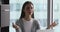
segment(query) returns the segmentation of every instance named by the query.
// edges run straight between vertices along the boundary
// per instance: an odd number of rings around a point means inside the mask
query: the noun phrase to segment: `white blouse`
[[[32,19],[28,21],[23,18],[22,20],[24,21],[24,26],[25,32],[31,32],[32,22],[33,24],[33,19]]]

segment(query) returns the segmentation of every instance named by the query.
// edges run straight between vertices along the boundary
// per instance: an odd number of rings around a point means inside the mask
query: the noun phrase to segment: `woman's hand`
[[[13,23],[12,22],[13,28],[18,29],[19,29],[19,26]]]
[[[51,25],[51,26],[55,27],[57,25],[54,21]]]
[[[57,25],[54,21],[51,25],[49,25],[47,29],[51,29],[49,28],[54,27]]]

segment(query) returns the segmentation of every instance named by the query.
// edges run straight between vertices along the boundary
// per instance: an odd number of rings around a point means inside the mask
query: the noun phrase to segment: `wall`
[[[2,5],[1,6],[1,27],[9,26],[9,22],[10,18],[9,15],[10,17],[9,7],[10,9],[9,5],[4,5],[6,4]]]

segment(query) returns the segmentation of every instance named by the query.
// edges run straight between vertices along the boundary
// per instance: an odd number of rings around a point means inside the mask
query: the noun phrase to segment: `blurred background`
[[[48,5],[47,7],[48,4],[47,3],[48,0],[28,0],[31,1],[34,5],[34,15],[35,19],[37,19],[40,23],[41,29],[46,29],[47,25],[47,12],[48,14],[47,9]],[[12,22],[14,22],[15,23],[18,18],[19,20],[20,14],[21,16],[21,11],[23,3],[26,1],[29,1],[27,0],[10,0],[10,32],[15,32],[15,30],[16,29],[12,28]],[[54,29],[55,32],[60,32],[59,29],[60,31],[59,26],[60,28],[60,1],[59,3],[60,0],[53,0],[53,21],[54,21],[59,24],[55,27],[54,26],[55,31]],[[14,17],[13,18],[13,16],[14,16]]]
[[[4,27],[9,26],[9,32],[16,32],[14,28],[12,27],[12,23],[15,23],[18,18],[19,20],[20,14],[21,16],[21,11],[23,3],[26,1],[29,1],[27,0],[9,0],[5,1],[7,0],[1,0],[3,1],[0,0],[1,12],[1,17],[2,15],[1,20],[1,26]],[[34,15],[35,19],[37,19],[40,24],[40,26],[42,30],[46,29],[47,25],[47,21],[48,15],[47,17],[48,13],[48,7],[47,9],[48,5],[48,0],[37,0],[39,1],[35,0],[28,0],[31,1],[34,5]],[[60,24],[60,1],[59,3],[60,0],[53,0],[53,19],[52,20],[56,22],[58,25],[54,27],[54,31],[56,32],[60,32],[60,28],[59,30]]]
[[[37,19],[40,23],[41,29],[46,29],[47,25],[47,12],[48,14],[47,10],[47,6],[48,8],[47,4],[48,6],[47,1],[49,0],[37,0],[39,1],[35,0],[28,0],[31,1],[34,5],[34,15],[35,19]],[[10,32],[16,32],[14,28],[12,26],[12,22],[14,22],[15,23],[18,18],[19,20],[20,14],[21,16],[21,11],[23,3],[26,1],[29,1],[27,0],[10,0]],[[54,26],[55,31],[54,29],[55,32],[60,32],[59,29],[60,31],[59,26],[60,28],[60,1],[59,3],[60,0],[53,0],[53,21],[54,21],[59,24],[55,27]]]

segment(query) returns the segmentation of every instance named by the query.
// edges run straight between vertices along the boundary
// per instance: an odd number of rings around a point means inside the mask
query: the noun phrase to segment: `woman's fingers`
[[[16,25],[13,23],[12,22],[13,28],[16,28]]]
[[[55,27],[57,24],[54,22],[46,28],[50,29],[51,27]]]
[[[13,24],[13,28],[18,29],[19,29],[19,26],[13,23],[11,24]]]
[[[57,25],[54,21],[51,25],[53,27],[55,27]]]

